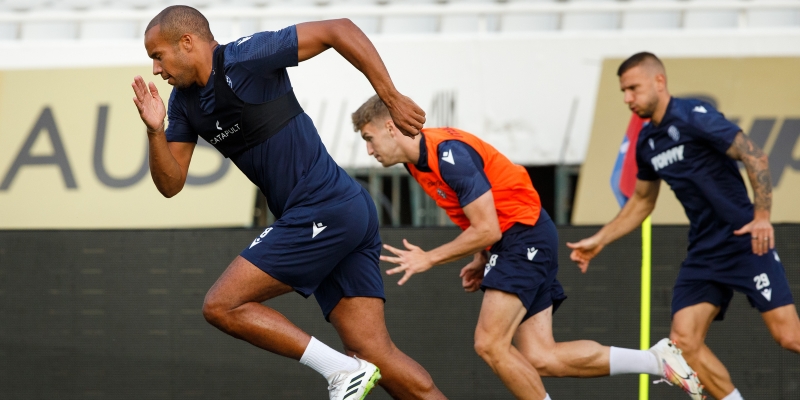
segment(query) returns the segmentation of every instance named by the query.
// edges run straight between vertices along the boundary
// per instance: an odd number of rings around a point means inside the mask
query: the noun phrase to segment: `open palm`
[[[164,103],[160,96],[154,83],[150,82],[148,87],[141,76],[136,76],[132,85],[135,95],[133,100],[139,112],[141,118],[147,127],[148,131],[152,132],[160,130],[163,126],[166,115],[166,111]]]

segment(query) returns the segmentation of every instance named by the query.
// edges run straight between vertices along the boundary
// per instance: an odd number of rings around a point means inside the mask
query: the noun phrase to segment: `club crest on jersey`
[[[673,125],[670,125],[668,129],[668,134],[674,141],[678,141],[680,138],[680,133],[678,129]]]
[[[440,188],[437,188],[437,194],[440,196],[444,199],[448,198],[447,197],[446,193]]]

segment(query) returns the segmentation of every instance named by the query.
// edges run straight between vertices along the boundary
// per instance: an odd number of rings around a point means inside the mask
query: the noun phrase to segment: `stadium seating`
[[[294,23],[323,18],[349,17],[368,34],[404,35],[411,34],[458,34],[540,32],[605,31],[671,30],[800,29],[800,2],[789,0],[566,0],[185,0],[181,2],[197,7],[208,15],[214,29],[221,38],[229,39],[261,30],[277,29]],[[161,0],[0,0],[0,40],[105,40],[136,39],[155,10],[176,2]]]

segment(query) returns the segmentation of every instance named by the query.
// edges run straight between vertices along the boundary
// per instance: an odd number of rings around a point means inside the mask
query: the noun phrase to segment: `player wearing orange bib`
[[[685,389],[691,383],[698,385],[696,377],[673,345],[665,338],[648,351],[607,347],[592,341],[555,342],[552,332],[552,315],[566,297],[556,277],[558,270],[557,256],[558,240],[556,228],[546,211],[541,208],[539,197],[525,169],[513,163],[490,145],[471,134],[454,128],[426,128],[416,137],[404,137],[394,124],[384,103],[375,95],[352,114],[354,127],[366,142],[368,153],[386,167],[402,163],[427,193],[463,231],[455,240],[427,252],[404,239],[405,250],[383,245],[395,256],[381,256],[381,260],[398,264],[386,274],[404,273],[398,284],[403,285],[413,275],[472,254],[474,259],[461,270],[462,285],[467,292],[485,291],[475,335],[475,349],[518,399],[549,399],[540,376],[592,377],[627,373],[647,373],[661,376]]]

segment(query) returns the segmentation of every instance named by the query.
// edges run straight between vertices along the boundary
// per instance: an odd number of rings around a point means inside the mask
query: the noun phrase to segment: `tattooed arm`
[[[770,214],[772,202],[772,188],[767,155],[743,133],[739,132],[726,153],[729,157],[744,164],[754,193],[754,205],[755,211],[753,221],[733,233],[737,235],[751,234],[753,252],[758,255],[763,255],[770,249],[774,248],[774,230],[770,222]]]

